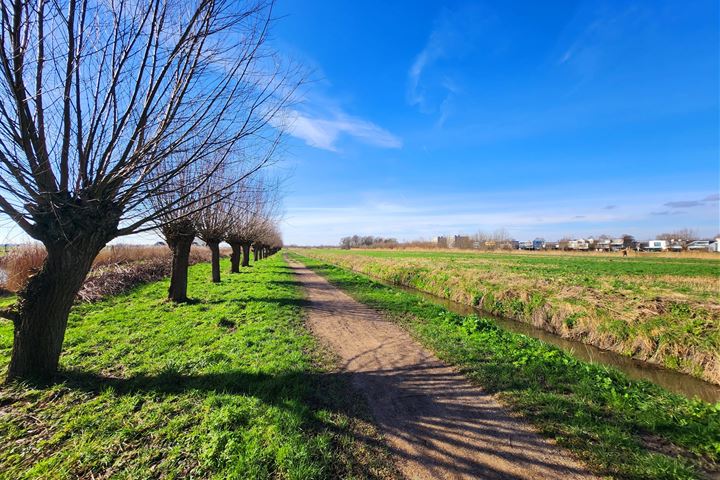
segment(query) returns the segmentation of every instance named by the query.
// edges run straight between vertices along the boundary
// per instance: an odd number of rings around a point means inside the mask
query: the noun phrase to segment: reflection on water
[[[564,338],[528,324],[496,316],[470,306],[445,299],[408,287],[388,283],[374,278],[379,282],[416,295],[442,306],[455,313],[462,315],[476,314],[491,318],[502,327],[510,331],[533,337],[554,345],[571,354],[576,358],[588,362],[609,365],[619,369],[633,379],[650,381],[665,388],[670,391],[692,398],[696,397],[711,403],[720,402],[720,387],[691,376],[605,350],[576,341]]]

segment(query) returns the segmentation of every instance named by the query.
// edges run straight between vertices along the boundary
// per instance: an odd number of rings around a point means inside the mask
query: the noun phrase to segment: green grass
[[[9,306],[16,302],[16,296],[13,294],[8,294],[6,295],[0,295],[0,308],[4,308]],[[0,320],[1,323],[4,320]]]
[[[570,450],[600,474],[633,479],[662,478],[700,478],[705,470],[717,470],[720,459],[720,403],[714,405],[676,395],[647,382],[633,382],[616,369],[580,362],[559,349],[532,338],[503,330],[490,320],[474,316],[462,317],[414,295],[381,285],[364,276],[306,257],[300,257],[304,263],[359,300],[381,311],[392,320],[402,324],[420,341],[444,360],[459,367],[471,379],[491,392],[499,394],[542,432]]]
[[[432,258],[445,261],[487,259],[492,261],[494,265],[500,264],[519,271],[526,271],[554,278],[559,274],[575,273],[579,275],[592,274],[631,275],[709,276],[720,279],[720,259],[679,257],[675,258],[646,256],[640,257],[629,257],[597,255],[520,254],[451,252],[356,250],[333,250],[342,254],[351,255],[361,255],[378,258]]]
[[[348,380],[338,373],[303,326],[302,294],[281,256],[274,256],[236,275],[225,275],[221,284],[211,284],[208,264],[191,267],[189,291],[194,301],[178,305],[166,302],[167,280],[142,286],[127,294],[75,307],[71,314],[58,378],[50,385],[13,384],[0,387],[0,479],[41,478],[285,478],[289,479],[386,477],[394,474],[361,402],[350,392]],[[12,342],[12,327],[5,321],[0,324],[0,371],[6,371]]]

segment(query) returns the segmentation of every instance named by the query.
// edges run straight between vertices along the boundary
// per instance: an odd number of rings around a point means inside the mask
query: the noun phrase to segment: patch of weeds
[[[577,325],[577,321],[582,318],[584,314],[580,312],[576,312],[567,316],[564,320],[564,324],[565,324],[567,328],[572,329]]]

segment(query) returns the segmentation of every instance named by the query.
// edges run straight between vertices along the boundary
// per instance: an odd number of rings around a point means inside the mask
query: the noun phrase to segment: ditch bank
[[[374,277],[372,278],[380,283],[416,295],[430,302],[440,305],[457,314],[465,316],[474,314],[486,318],[490,318],[501,327],[512,332],[529,336],[558,347],[581,361],[610,366],[624,372],[630,379],[652,382],[672,392],[680,394],[690,399],[697,398],[710,403],[720,402],[720,386],[705,381],[695,377],[654,364],[622,355],[587,344],[558,336],[529,324],[494,315],[481,309],[436,296],[411,287],[393,284]]]
[[[363,252],[344,253],[327,250],[306,250],[303,255],[361,273],[392,285],[405,287],[473,308],[478,313],[516,322],[534,327],[521,333],[538,336],[540,330],[551,335],[545,338],[567,340],[572,345],[588,345],[606,352],[637,361],[636,367],[658,367],[701,379],[720,386],[720,306],[711,298],[701,303],[685,303],[681,295],[633,295],[606,285],[608,278],[602,278],[603,289],[579,285],[559,286],[566,279],[555,277],[540,278],[530,281],[524,272],[508,272],[487,261],[484,265],[464,264],[458,260],[438,264],[441,260],[368,255]],[[677,282],[689,280],[678,277]]]

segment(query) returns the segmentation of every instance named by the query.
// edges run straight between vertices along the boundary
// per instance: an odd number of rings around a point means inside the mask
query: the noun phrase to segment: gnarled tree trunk
[[[51,377],[57,370],[69,314],[75,299],[98,253],[115,234],[119,221],[120,213],[114,203],[88,202],[84,199],[63,194],[51,197],[50,204],[38,206],[33,212],[39,239],[44,243],[47,255],[40,271],[29,279],[27,284],[18,294],[19,299],[11,315],[14,325],[13,349],[7,376],[7,380]]]
[[[258,245],[253,245],[253,250],[254,262],[257,262],[259,259],[259,249]]]
[[[235,242],[230,243],[232,251],[230,259],[231,267],[230,273],[240,273],[240,268],[239,270],[242,254],[242,247],[240,243]]]
[[[242,246],[242,267],[246,267],[250,266],[250,252],[251,244],[249,243],[243,243]]]
[[[19,294],[18,306],[14,316],[14,333],[12,354],[7,376],[7,380],[38,378],[47,378],[57,371],[69,314],[77,294],[91,268],[93,261],[106,242],[104,236],[94,235],[89,238],[77,239],[71,244],[62,243],[46,245],[47,256],[41,270],[30,278],[27,285]]]
[[[220,260],[219,241],[215,240],[210,240],[206,242],[211,251],[212,280],[213,283],[218,283],[221,281],[220,272]]]
[[[162,231],[168,245],[172,252],[172,257],[170,285],[168,293],[168,298],[173,301],[178,302],[184,302],[188,300],[187,293],[189,260],[192,243],[195,237],[195,230],[191,220],[184,219],[179,221],[168,224],[163,227]]]

